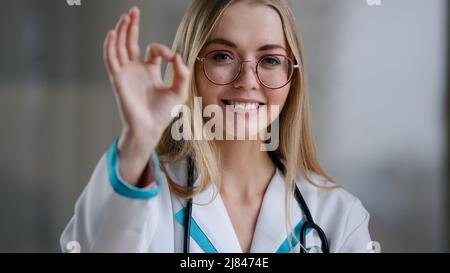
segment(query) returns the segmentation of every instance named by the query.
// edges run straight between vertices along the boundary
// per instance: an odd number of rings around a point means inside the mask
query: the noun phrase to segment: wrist
[[[145,133],[128,130],[124,129],[122,132],[118,141],[118,146],[119,150],[127,154],[131,153],[136,154],[140,154],[144,156],[149,156],[151,151],[155,148],[159,139],[154,133]]]

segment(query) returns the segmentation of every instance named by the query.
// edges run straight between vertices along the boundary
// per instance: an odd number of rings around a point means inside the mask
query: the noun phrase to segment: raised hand
[[[165,128],[171,123],[171,110],[175,105],[184,103],[188,96],[188,85],[190,78],[190,71],[184,64],[179,54],[174,54],[170,49],[163,45],[154,43],[147,47],[146,57],[143,59],[138,45],[140,13],[139,8],[133,7],[129,12],[122,15],[115,29],[108,32],[104,47],[104,59],[117,102],[123,126],[122,134],[119,140],[120,160],[120,170],[123,177],[132,184],[137,184],[140,177],[148,161],[151,152],[158,142]],[[172,62],[174,70],[174,79],[171,87],[164,87],[161,72],[161,60]]]

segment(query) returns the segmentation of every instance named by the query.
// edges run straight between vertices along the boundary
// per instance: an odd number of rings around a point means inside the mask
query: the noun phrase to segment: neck
[[[267,152],[260,150],[260,141],[218,141],[216,142],[220,155],[221,161],[221,193],[230,197],[242,199],[250,199],[256,197],[262,197],[275,172],[275,167]]]

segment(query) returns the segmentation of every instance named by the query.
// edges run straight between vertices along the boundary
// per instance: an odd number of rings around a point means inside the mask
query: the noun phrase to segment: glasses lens
[[[293,65],[292,61],[288,58],[284,56],[280,55],[272,55],[263,57],[259,62],[257,69],[259,78],[263,85],[269,88],[274,88],[272,89],[280,88],[284,86],[288,83],[292,76],[293,72]]]
[[[286,85],[292,77],[293,71],[293,64],[290,59],[282,55],[268,55],[259,60],[257,67],[258,78],[263,85],[269,88],[274,89],[280,88]],[[227,85],[234,81],[238,76],[240,72],[240,62],[235,56],[228,52],[218,51],[214,51],[207,55],[204,62],[204,71],[208,79],[212,82],[219,85]]]
[[[209,80],[216,84],[223,85],[231,83],[237,76],[239,72],[239,63],[237,59],[231,54],[227,52],[215,51],[207,55],[204,64],[205,73]]]

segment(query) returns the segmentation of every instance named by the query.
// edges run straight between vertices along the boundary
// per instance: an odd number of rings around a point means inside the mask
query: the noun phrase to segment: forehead
[[[277,44],[286,48],[286,43],[281,19],[278,13],[274,8],[264,5],[255,3],[237,2],[226,9],[221,19],[211,35],[210,40],[218,38],[229,40],[236,44],[239,48],[253,50],[267,44]]]

